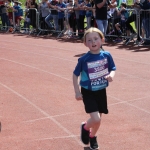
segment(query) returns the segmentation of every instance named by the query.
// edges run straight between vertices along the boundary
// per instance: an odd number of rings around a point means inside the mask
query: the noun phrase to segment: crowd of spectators
[[[110,0],[112,1],[106,0],[42,0],[38,3],[34,0],[26,0],[25,4],[25,13],[23,14],[22,4],[17,0],[0,0],[0,13],[2,24],[1,30],[5,30],[9,29],[10,33],[13,30],[9,27],[13,27],[15,22],[15,26],[20,26],[20,21],[23,20],[24,24],[24,32],[28,34],[30,26],[36,31],[37,31],[39,27],[37,22],[39,21],[40,29],[44,29],[50,31],[56,31],[52,33],[58,35],[60,31],[67,29],[67,33],[70,38],[74,37],[78,38],[82,38],[85,30],[93,26],[98,28],[102,31],[104,35],[110,35],[114,34],[118,36],[115,40],[116,43],[122,41],[122,36],[124,31],[127,36],[125,43],[127,43],[136,36],[138,41],[139,41],[144,45],[150,45],[150,11],[145,11],[150,9],[150,0],[134,0],[132,5],[128,6],[125,0],[123,0],[120,6],[118,7],[116,0]],[[135,28],[130,24],[135,21]],[[128,12],[128,9],[132,9],[132,13]],[[144,36],[144,32],[145,34],[146,40],[143,42]],[[37,16],[37,12],[39,12],[39,19]],[[14,13],[14,19],[12,18]],[[139,21],[137,19],[139,15]],[[143,9],[144,11],[139,11]]]

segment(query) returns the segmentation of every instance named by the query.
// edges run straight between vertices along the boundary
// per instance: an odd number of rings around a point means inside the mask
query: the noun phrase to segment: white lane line
[[[24,122],[33,122],[43,120],[50,119],[47,117],[44,117],[40,118],[31,120],[23,121]],[[69,112],[71,113],[67,113],[58,115],[51,116],[52,118],[64,116],[74,114],[78,113],[76,112]]]
[[[73,81],[68,79],[53,73],[47,72],[49,71],[42,70],[38,68],[28,65],[27,65],[13,61],[2,58],[1,59],[15,63],[28,67],[39,70],[39,71],[43,71],[44,72],[58,77],[64,79],[68,81]],[[108,95],[110,97],[117,99],[119,101],[124,102],[119,99],[115,97]],[[138,108],[139,107],[132,105],[135,107],[143,111],[142,109]],[[132,104],[126,103],[130,105]],[[136,78],[138,77],[133,77]],[[143,79],[142,77],[141,79]],[[146,113],[146,110],[145,111]]]
[[[50,74],[51,75],[64,79],[68,81],[70,81],[72,80],[61,76],[54,73],[49,72],[36,67],[29,65],[28,65],[14,61],[3,58],[0,59],[11,62],[17,64],[27,67],[38,70],[39,71]]]
[[[40,141],[47,140],[60,139],[71,138],[75,137],[79,137],[81,135],[74,135],[72,136],[62,136],[58,137],[46,138],[35,139],[32,141]]]
[[[150,111],[148,111],[139,107],[132,104],[129,102],[141,100],[142,99],[149,98],[150,96],[145,97],[131,100],[127,101],[124,101],[117,98],[113,96],[109,95],[108,96],[108,97],[118,100],[119,102],[107,105],[110,106],[112,106],[120,104],[126,104],[136,108],[146,113],[150,114]]]

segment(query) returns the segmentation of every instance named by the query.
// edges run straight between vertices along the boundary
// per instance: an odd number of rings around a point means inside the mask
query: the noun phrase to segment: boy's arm
[[[78,75],[77,77],[74,73],[73,75],[73,83],[75,94],[76,101],[77,100],[82,100],[82,95],[79,88],[78,79]]]
[[[106,79],[110,82],[112,82],[115,75],[115,71],[113,71],[115,70],[111,71],[109,75],[105,76],[105,80]]]

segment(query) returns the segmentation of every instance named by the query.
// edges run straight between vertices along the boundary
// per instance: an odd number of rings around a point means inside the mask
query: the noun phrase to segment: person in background
[[[52,34],[57,34],[55,35],[59,34],[57,33],[59,29],[58,20],[58,15],[57,6],[55,6],[59,3],[57,2],[59,1],[53,0],[49,3],[48,4],[49,8],[51,8],[51,12],[45,19],[45,21],[48,25],[51,31],[52,30],[55,28],[55,30],[56,32]],[[54,23],[54,27],[52,25],[50,22],[51,19],[53,19]]]
[[[92,27],[96,27],[95,14],[94,16],[95,12],[95,7],[94,0],[90,0],[90,3],[93,9],[92,10],[91,24]]]
[[[89,29],[91,27],[91,23],[92,11],[93,10],[92,6],[90,2],[90,0],[85,0],[85,4],[84,8],[86,11],[87,27],[86,29]]]
[[[46,24],[45,19],[50,13],[50,12],[48,4],[48,0],[42,0],[42,1],[39,5],[39,10],[41,14],[40,21],[41,25],[41,29],[47,29],[47,22]]]
[[[68,33],[68,37],[72,38],[70,37],[74,37],[75,34],[76,36],[76,19],[75,12],[73,6],[73,0],[69,0],[69,2],[67,6],[67,18],[65,19],[67,19],[69,24]]]
[[[59,0],[58,4],[56,5],[58,10],[58,23],[60,27],[61,32],[63,29],[64,31],[64,21],[65,13],[64,12],[66,8],[65,2],[64,4],[63,0]]]
[[[73,9],[75,13],[76,25],[77,26],[78,38],[80,38],[79,34],[80,26],[79,14],[80,10],[79,12],[80,8],[78,0],[74,0],[74,4]]]
[[[22,18],[23,14],[22,15],[22,10],[21,5],[22,3],[17,0],[15,0],[14,3],[13,9],[15,18],[15,25],[18,27],[20,27],[20,22]]]
[[[122,40],[123,39],[119,37],[122,36],[123,32],[122,34],[123,31],[121,30],[126,30],[126,20],[128,19],[129,15],[127,9],[126,11],[127,4],[123,2],[122,2],[120,6],[121,8],[120,9],[116,8],[116,10],[119,16],[121,16],[121,18],[120,22],[116,23],[115,25],[116,29],[118,32],[118,38],[114,41],[117,42],[121,42]]]
[[[115,30],[115,24],[119,22],[120,22],[120,15],[118,16],[116,9],[117,8],[117,4],[116,0],[111,0],[111,4],[115,5],[114,6],[113,8],[109,8],[108,6],[108,13],[107,11],[108,16],[107,14],[108,21],[107,34],[112,35],[110,34],[114,34]]]
[[[30,25],[32,25],[34,31],[37,31],[37,25],[36,20],[37,22],[37,17],[36,13],[38,9],[38,5],[36,1],[37,0],[27,0],[27,5],[26,5],[28,9],[29,7],[29,15],[30,21]]]
[[[7,30],[10,24],[9,25],[9,20],[7,12],[7,6],[5,4],[5,0],[1,0],[0,2],[1,14],[2,26],[4,26],[0,29],[3,30]]]
[[[96,22],[99,30],[102,31],[102,32],[105,36],[106,34],[108,24],[107,13],[107,9],[109,5],[109,8],[113,8],[116,7],[116,4],[112,3],[108,0],[95,0],[96,15]]]
[[[139,5],[143,10],[141,15],[143,19],[142,20],[143,26],[145,31],[146,37],[146,38],[142,44],[142,45],[146,46],[150,46],[150,10],[149,12],[150,8],[150,0],[145,0],[145,2],[143,3],[137,3],[137,5]]]
[[[137,41],[144,43],[143,42],[141,35],[139,33],[142,33],[142,17],[140,13],[141,8],[139,7],[141,6],[137,5],[138,2],[142,3],[146,0],[134,0],[132,5],[130,6],[133,10],[134,8],[134,10],[128,18],[126,22],[127,32],[127,36],[130,37],[126,39],[125,44],[127,45],[131,40],[132,39],[135,37],[137,37]],[[137,29],[137,33],[136,32],[131,24],[133,22],[135,22],[135,25]],[[140,14],[140,23],[138,19],[137,21],[137,16],[139,16]],[[138,35],[136,34],[138,33]],[[131,37],[130,35],[131,33]]]
[[[30,25],[29,11],[30,10],[26,8],[25,11],[24,25],[24,27],[25,31],[22,33],[28,34],[29,33]]]
[[[79,13],[79,23],[80,21],[79,28],[80,28],[79,33],[80,38],[82,38],[84,34],[84,22],[86,11],[84,10],[85,2],[82,0],[78,0],[79,8],[80,8]]]

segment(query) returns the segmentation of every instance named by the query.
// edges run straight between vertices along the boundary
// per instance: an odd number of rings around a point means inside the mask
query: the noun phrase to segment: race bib
[[[108,62],[106,58],[102,59],[104,60],[99,60],[91,62],[88,62],[87,64],[89,77],[91,81],[91,86],[92,90],[99,90],[107,87],[108,85],[108,81],[103,77],[109,74],[108,67]]]
[[[101,78],[109,74],[108,69],[108,62],[106,58],[105,59],[92,62],[88,63],[87,62],[89,76],[90,80],[92,80],[96,79]]]

